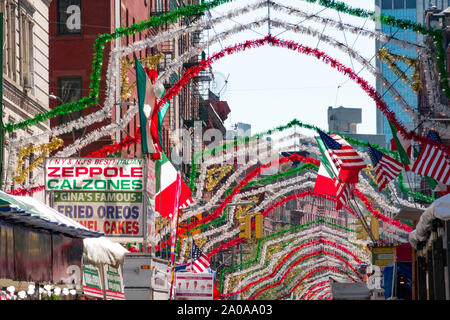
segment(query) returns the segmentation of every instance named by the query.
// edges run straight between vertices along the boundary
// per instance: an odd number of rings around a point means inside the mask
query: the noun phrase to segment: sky
[[[227,56],[212,65],[213,71],[229,78],[225,94],[221,96],[221,100],[226,100],[230,106],[231,112],[225,122],[226,127],[231,129],[233,124],[240,122],[249,123],[252,127],[252,134],[270,129],[287,123],[294,118],[306,123],[328,130],[327,113],[328,106],[337,107],[342,106],[362,109],[362,123],[357,126],[357,133],[376,134],[375,103],[357,84],[333,68],[314,58],[286,49],[266,46],[241,53]],[[278,20],[314,29],[347,44],[361,55],[374,64],[375,40],[333,28],[316,22],[306,21],[298,17],[271,10],[270,17]],[[361,65],[346,53],[314,37],[277,28],[271,28],[271,34],[281,39],[291,40],[314,48],[316,47],[335,59],[358,72],[362,69]],[[276,0],[277,3],[297,8],[310,13],[317,13],[321,16],[339,20],[352,25],[374,30],[375,23],[369,20],[355,17],[300,0]],[[236,34],[218,43],[210,44],[208,53],[212,54],[227,46],[253,39],[263,38],[268,32],[268,24],[259,28]],[[266,7],[240,17],[234,18],[214,27],[208,31],[211,36],[240,24],[245,24],[267,16],[268,12]],[[247,5],[259,2],[258,0],[235,0],[231,3],[223,5],[210,11],[213,17]],[[353,7],[374,10],[374,0],[340,0]],[[359,74],[375,88],[375,76],[363,69]],[[312,135],[311,131],[304,131],[305,134]]]

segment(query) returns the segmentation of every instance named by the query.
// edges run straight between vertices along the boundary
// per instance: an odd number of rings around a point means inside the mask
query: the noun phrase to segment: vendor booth
[[[450,194],[438,199],[429,206],[421,215],[415,229],[409,234],[409,241],[411,245],[415,250],[415,256],[416,274],[415,279],[417,286],[417,299],[422,300],[450,300],[450,286],[449,282],[450,276],[449,270],[450,260],[449,244],[450,238]]]
[[[66,297],[74,298],[86,293],[82,290],[84,264],[89,264],[101,268],[100,274],[107,273],[113,275],[115,270],[121,279],[121,267],[126,249],[119,244],[110,241],[103,237],[103,233],[90,230],[34,198],[25,196],[13,196],[0,191],[0,299],[40,299],[55,294],[67,293]],[[121,298],[118,290],[110,290],[113,296]],[[112,268],[105,272],[103,268]],[[107,299],[106,293],[102,296]]]

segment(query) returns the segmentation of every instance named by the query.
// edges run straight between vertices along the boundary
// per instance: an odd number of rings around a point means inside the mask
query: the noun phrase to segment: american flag
[[[441,140],[439,134],[434,130],[429,130],[428,134],[428,138],[429,138],[435,142],[441,143]]]
[[[340,210],[344,204],[345,205],[351,198],[351,194],[349,185],[344,183],[340,183],[336,178],[335,180],[335,184],[337,192],[336,193],[336,199],[337,197],[336,206],[336,210]]]
[[[329,152],[330,157],[339,171],[339,179],[347,183],[358,183],[358,174],[360,170],[366,167],[365,162],[347,141],[338,135],[333,134],[329,136],[321,130],[318,130],[320,136],[322,140],[326,146]]]
[[[210,261],[209,259],[201,250],[196,244],[194,240],[192,238],[192,245],[190,255],[190,261],[188,262],[186,266],[186,270],[190,270],[196,273],[206,272],[206,270],[210,265]]]
[[[435,146],[427,144],[421,148],[420,153],[411,170],[412,171],[420,175],[431,177],[445,185],[450,185],[450,164],[447,158],[447,155]],[[434,141],[439,142],[439,137],[435,131],[430,130],[428,137]]]
[[[374,148],[369,144],[368,151],[375,170],[379,191],[383,190],[389,182],[397,177],[402,170],[403,167],[401,163],[391,157],[388,156],[379,151]]]

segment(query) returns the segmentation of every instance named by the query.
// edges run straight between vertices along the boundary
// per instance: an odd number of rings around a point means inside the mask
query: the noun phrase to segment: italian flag
[[[149,153],[153,155],[159,154],[160,149],[158,142],[158,136],[156,133],[156,138],[151,132],[155,130],[154,127],[157,126],[158,121],[155,123],[151,123],[155,120],[154,114],[156,103],[156,97],[152,81],[149,77],[146,71],[135,55],[134,54],[135,63],[137,92],[141,133],[141,143],[142,153],[147,154]]]
[[[166,217],[170,214],[177,212],[179,208],[182,208],[187,206],[193,202],[191,195],[191,191],[182,178],[180,174],[168,159],[166,155],[162,152],[161,159],[156,162],[156,183],[155,206],[155,210],[159,212],[161,216]],[[177,199],[178,192],[181,196]],[[180,191],[177,190],[181,187]]]
[[[412,147],[411,146],[411,141],[407,139],[406,139],[401,135],[397,135],[397,131],[393,124],[389,122],[390,127],[392,132],[393,138],[391,141],[391,149],[393,150],[397,150],[400,156],[400,161],[404,166],[405,170],[409,170],[409,167]]]
[[[329,171],[332,169],[327,168],[326,160],[324,159],[323,158],[320,164],[313,191],[316,193],[324,194],[332,196],[336,196],[336,191],[337,193],[336,187],[335,178],[332,178]]]

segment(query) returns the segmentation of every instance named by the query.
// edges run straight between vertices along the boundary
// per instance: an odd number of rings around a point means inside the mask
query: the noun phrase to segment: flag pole
[[[373,243],[377,243],[376,242],[370,230],[358,205],[354,199],[352,198],[348,203],[350,207],[355,213],[359,218],[366,232],[370,237]],[[320,151],[322,155],[328,162],[330,164],[332,176],[336,178],[339,182],[347,186],[349,186],[345,183],[340,181],[339,177],[338,176],[337,169],[327,153],[322,150],[322,146],[320,140],[319,142],[319,137],[314,136],[317,142],[318,142],[319,148]],[[358,210],[356,210],[351,202],[352,200],[354,201]]]
[[[171,240],[171,277],[170,291],[169,300],[172,300],[174,280],[175,276],[175,260],[176,256],[175,252],[176,250],[177,236],[178,222],[179,214],[182,213],[182,209],[179,208],[179,201],[181,194],[181,177],[179,173],[177,175],[178,183],[178,187],[176,199],[176,205],[174,209],[174,216],[172,217]]]
[[[403,167],[407,181],[411,191],[413,190],[408,176],[406,171],[405,166],[410,164],[410,160],[408,154],[407,154],[398,138],[396,132],[394,125],[389,121],[389,123],[392,133],[393,139],[395,143],[396,148],[400,158],[400,161]],[[417,207],[414,196],[412,196],[415,208],[417,208]]]
[[[190,262],[189,271],[192,272],[192,266],[193,268],[192,262],[193,264],[192,253],[193,246],[194,240],[192,236],[191,240],[190,255],[190,260],[189,258]]]
[[[178,208],[173,219],[175,221],[175,225],[174,227],[174,222],[172,222],[172,232],[171,239],[172,237],[171,246],[171,279],[170,292],[170,296],[169,300],[172,300],[174,280],[175,276],[174,277],[175,271],[175,255],[176,245],[177,235],[178,219],[179,215]]]
[[[389,190],[394,196],[397,201],[397,203],[400,205],[398,206],[402,206],[396,194],[389,185],[390,182],[389,181],[386,185],[386,186]],[[367,170],[366,173],[367,174],[369,175],[368,171],[375,168],[371,165],[367,165],[366,169],[364,170]],[[374,179],[378,186],[378,181],[375,176],[372,175],[372,179]]]
[[[408,176],[406,170],[405,171],[405,175],[407,179],[409,187],[410,187],[411,192],[413,192],[413,190]],[[412,197],[415,208],[417,209],[417,207],[415,199],[413,195],[410,197]]]
[[[392,190],[388,182],[387,186],[392,194],[393,194],[397,201],[397,202],[401,208],[401,206],[402,206],[395,192],[393,191]]]

